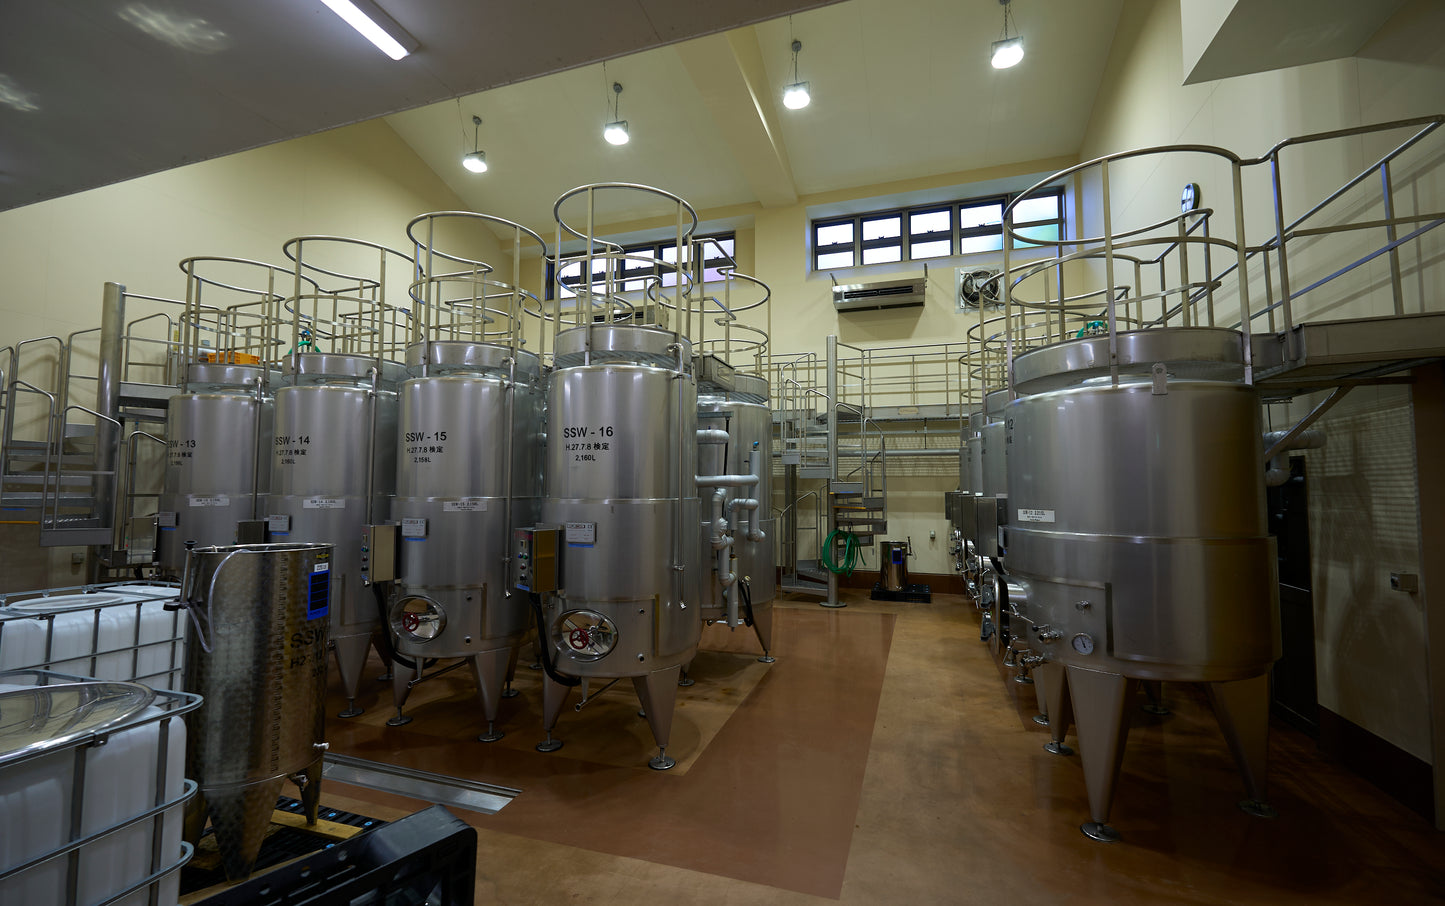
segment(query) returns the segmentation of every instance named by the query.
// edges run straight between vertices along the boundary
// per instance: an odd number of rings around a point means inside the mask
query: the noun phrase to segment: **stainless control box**
[[[513,586],[519,590],[535,593],[553,592],[557,590],[558,570],[559,528],[528,527],[514,530]]]
[[[379,582],[395,581],[396,575],[398,526],[393,524],[363,525],[360,549],[360,572],[363,585],[369,585]]]

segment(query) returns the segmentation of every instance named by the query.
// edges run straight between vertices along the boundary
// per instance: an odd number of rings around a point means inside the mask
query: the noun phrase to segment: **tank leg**
[[[372,646],[384,664],[385,672],[377,677],[378,681],[385,682],[393,680],[393,663],[388,644],[381,634],[384,630],[378,629],[373,631],[371,638]]]
[[[182,832],[183,840],[194,847],[198,845],[203,835],[208,816],[208,805],[203,791],[197,790],[196,794],[186,803],[183,815],[183,827]]]
[[[520,693],[513,685],[519,658],[520,648],[520,643],[516,643],[510,647],[504,686],[500,697],[507,699],[516,698]]]
[[[1064,743],[1072,720],[1072,711],[1065,668],[1056,662],[1046,661],[1035,669],[1035,674],[1047,697],[1045,708],[1051,740],[1044,747],[1049,753],[1065,756],[1073,755],[1075,751]]]
[[[775,658],[770,655],[772,645],[773,611],[772,602],[754,606],[753,628],[763,650],[763,655],[757,659],[763,663],[775,663]]]
[[[390,672],[396,715],[390,718],[386,722],[388,726],[399,727],[411,722],[412,718],[403,714],[403,708],[409,696],[410,690],[410,684],[416,675],[415,668],[406,666],[401,661],[394,661]]]
[[[1147,713],[1158,716],[1164,716],[1172,713],[1168,707],[1162,703],[1162,681],[1143,681],[1141,684],[1145,693],[1147,700],[1140,708]]]
[[[540,637],[537,633],[533,633],[531,638],[532,658],[532,662],[528,665],[528,669],[539,671],[543,669],[543,665],[541,659]]]
[[[1104,673],[1068,666],[1066,671],[1077,727],[1080,754],[1092,820],[1080,827],[1087,836],[1104,843],[1119,840],[1119,834],[1107,822],[1127,736],[1130,692],[1134,681],[1118,674]]]
[[[305,782],[301,789],[301,800],[304,814],[309,825],[315,825],[318,817],[323,767],[323,758],[319,757],[303,771]]]
[[[364,668],[371,637],[368,633],[333,638],[335,657],[344,695],[348,699],[349,707],[337,716],[343,718],[355,717],[363,713],[363,709],[356,707],[355,700],[358,694],[361,675]]]
[[[1032,671],[1034,682],[1034,688],[1037,712],[1032,719],[1035,723],[1044,726],[1048,726],[1048,692],[1047,687],[1050,678],[1046,675],[1045,664],[1041,663],[1034,667]]]
[[[696,683],[688,674],[692,662],[690,660],[687,664],[682,666],[679,679],[677,685],[681,687],[690,687]]]
[[[543,716],[546,739],[535,747],[539,752],[552,752],[562,748],[563,742],[552,738],[552,732],[560,713],[564,707],[573,687],[560,684],[548,677],[543,678]]]
[[[504,734],[495,728],[503,686],[505,685],[509,658],[509,649],[497,649],[475,655],[470,661],[474,677],[477,683],[478,692],[488,724],[487,732],[478,737],[480,742],[494,742],[503,738]]]
[[[278,776],[270,780],[222,791],[214,789],[208,797],[209,810],[223,867],[228,880],[235,881],[245,879],[250,874],[271,821],[273,811],[285,780],[285,776]]]
[[[680,667],[672,667],[632,678],[634,685],[645,709],[648,722],[659,748],[659,754],[649,761],[649,766],[655,770],[667,770],[675,766],[675,760],[665,754],[669,741]]]
[[[1261,817],[1276,817],[1277,813],[1266,801],[1267,781],[1269,693],[1268,674],[1253,678],[1230,682],[1218,682],[1206,684],[1219,725],[1241,771],[1248,797],[1239,803],[1239,807],[1249,814]]]

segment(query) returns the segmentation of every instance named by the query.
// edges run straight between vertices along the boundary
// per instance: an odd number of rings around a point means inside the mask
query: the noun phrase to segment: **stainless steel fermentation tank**
[[[724,622],[732,627],[751,624],[764,651],[760,661],[771,664],[772,603],[776,595],[776,571],[774,553],[774,522],[771,512],[772,486],[772,421],[767,380],[757,375],[734,374],[732,391],[709,390],[698,397],[698,466],[702,497],[707,503],[703,513],[704,556],[717,559],[711,582],[706,582],[702,602],[702,617],[707,623]]]
[[[508,573],[512,528],[532,525],[538,518],[542,492],[543,404],[540,363],[536,355],[482,342],[432,341],[408,349],[408,370],[415,375],[400,386],[396,495],[391,518],[402,525],[399,568],[388,616],[397,657],[393,667],[396,725],[410,720],[400,713],[417,673],[417,659],[468,658],[488,724],[483,742],[503,738],[493,727],[509,669],[515,666],[516,648],[532,621],[527,595],[511,590]]]
[[[326,652],[332,548],[324,544],[262,544],[197,548],[189,554],[179,605],[189,610],[194,631],[187,649],[186,690],[203,696],[203,706],[188,719],[186,776],[196,779],[201,790],[187,807],[185,837],[193,844],[199,840],[208,817],[213,827],[228,879],[246,878],[254,863],[285,780],[299,784],[307,820],[315,823],[319,800],[324,738],[324,702],[327,684]]]
[[[1082,385],[1020,398],[1008,407],[1009,466],[1008,570],[1025,613],[1031,642],[1045,654],[1051,733],[1059,742],[1074,711],[1093,820],[1084,830],[1099,839],[1116,838],[1105,822],[1120,761],[1131,689],[1138,680],[1207,682],[1222,729],[1240,765],[1249,794],[1245,809],[1267,814],[1264,802],[1269,668],[1279,654],[1275,545],[1266,528],[1259,397],[1243,383],[1173,377],[1191,370],[1189,362],[1154,365],[1152,375],[1125,375],[1115,387],[1108,376],[1090,378]],[[1137,342],[1176,342],[1169,329]]]
[[[179,577],[184,567],[187,541],[202,546],[233,544],[237,541],[237,523],[262,516],[270,479],[269,455],[274,419],[274,402],[265,387],[266,370],[258,366],[196,362],[189,364],[182,392],[169,398],[166,427],[168,445],[163,488],[158,504],[158,561],[165,574]]]
[[[380,638],[382,606],[368,583],[366,527],[386,520],[396,477],[397,402],[394,367],[365,356],[310,353],[294,355],[287,360],[286,385],[275,391],[275,423],[271,455],[271,491],[267,509],[269,537],[274,540],[329,543],[336,546],[331,570],[332,594],[330,638],[348,708],[339,716],[352,717],[362,713],[355,705],[369,644],[375,641],[385,657],[385,640]]]
[[[587,679],[632,678],[660,752],[650,765],[663,770],[674,764],[666,754],[680,669],[694,657],[701,633],[702,583],[709,573],[700,567],[696,528],[700,522],[696,470],[697,389],[690,343],[671,331],[646,327],[600,325],[571,328],[556,334],[555,365],[548,390],[546,492],[540,524],[564,527],[557,590],[543,596],[543,641],[559,675]],[[545,752],[561,745],[550,736],[571,687],[548,676],[544,693]]]

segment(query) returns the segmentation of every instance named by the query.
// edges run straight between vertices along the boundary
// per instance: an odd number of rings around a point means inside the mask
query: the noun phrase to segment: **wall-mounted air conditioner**
[[[866,311],[902,307],[922,306],[925,302],[926,288],[926,276],[912,278],[864,283],[834,284],[833,297],[836,310],[840,312]]]

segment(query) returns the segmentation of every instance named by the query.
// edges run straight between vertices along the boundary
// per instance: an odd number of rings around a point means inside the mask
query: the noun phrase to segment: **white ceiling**
[[[378,0],[379,5],[420,43],[417,51],[401,61],[390,61],[317,0],[0,0],[0,206],[2,210],[494,87],[820,5],[833,0],[569,0],[538,2],[480,2],[476,0]]]
[[[994,0],[850,0],[740,29],[635,54],[600,65],[593,65],[388,116],[386,120],[470,208],[521,221],[550,237],[551,204],[561,192],[586,182],[635,181],[677,192],[701,209],[757,202],[777,205],[822,192],[1074,154],[1082,142],[1123,0],[1016,0],[1013,13],[1028,53],[1014,70],[995,71],[988,62],[989,46],[1001,30],[1001,8]],[[781,89],[791,78],[790,33],[803,42],[799,77],[811,83],[813,102],[800,112],[782,107]],[[621,117],[629,121],[632,142],[611,147],[601,137],[611,82],[622,82]],[[492,169],[478,176],[462,169],[459,158],[472,147],[472,114],[484,117],[480,140]],[[599,224],[627,220],[659,211],[615,207],[598,214]]]

